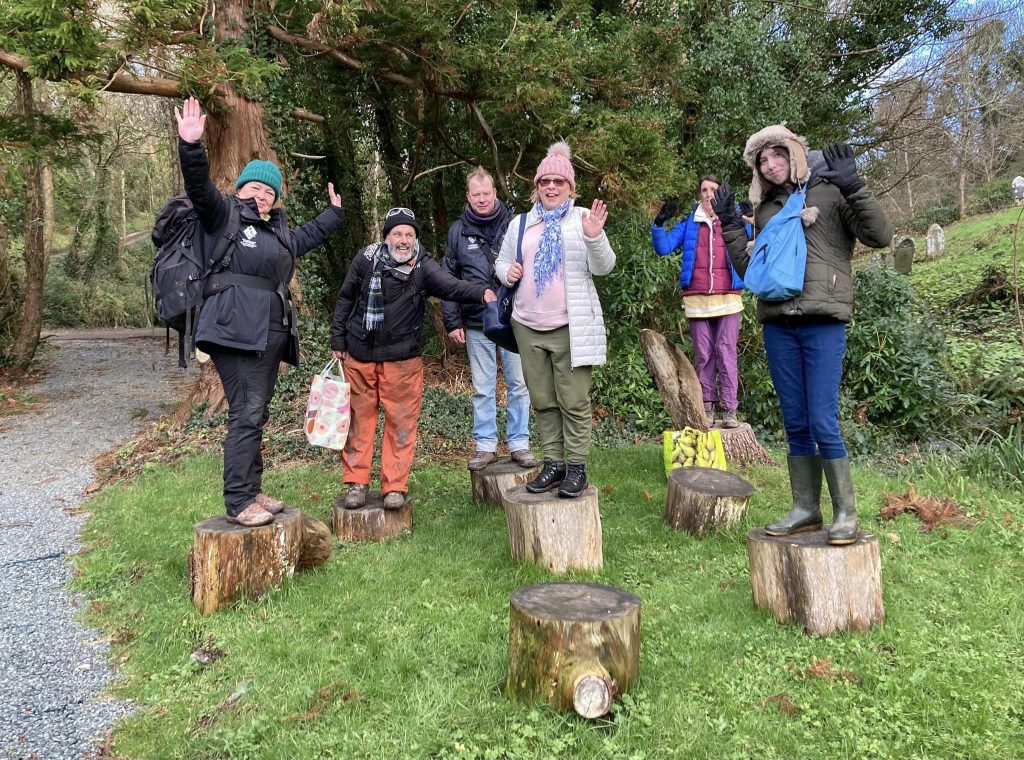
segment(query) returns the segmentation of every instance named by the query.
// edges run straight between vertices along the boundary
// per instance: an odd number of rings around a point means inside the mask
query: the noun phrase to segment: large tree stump
[[[195,524],[193,548],[189,555],[189,585],[194,604],[202,614],[209,614],[243,596],[258,600],[268,591],[279,586],[285,576],[292,576],[299,561],[304,533],[302,513],[297,509],[289,508],[277,515],[274,522],[264,526],[249,528],[229,523],[223,515]]]
[[[407,495],[405,505],[399,510],[383,510],[383,498],[379,491],[369,491],[364,508],[353,510],[347,509],[343,506],[344,496],[338,497],[332,511],[332,522],[334,531],[340,541],[357,542],[383,542],[403,533],[412,532],[412,498]]]
[[[584,718],[596,718],[608,713],[614,700],[627,691],[638,675],[640,642],[639,633],[641,601],[634,595],[621,589],[590,583],[544,583],[516,590],[510,597],[509,668],[505,694],[509,699],[530,703],[540,698],[562,713],[573,709]]]
[[[529,469],[521,467],[508,457],[500,459],[481,470],[471,471],[472,486],[474,502],[478,504],[486,504],[498,507],[504,507],[504,493],[527,482],[537,476],[542,468],[542,464]]]
[[[720,428],[721,435],[727,463],[745,464],[750,463],[775,466],[775,462],[757,440],[751,427],[748,423],[741,423],[737,428]]]
[[[554,573],[562,573],[571,568],[582,569],[599,569],[603,566],[602,536],[597,489],[591,485],[578,498],[562,499],[554,491],[541,494],[528,493],[523,485],[505,493],[505,508],[511,555],[514,559],[530,561]]]
[[[737,524],[746,514],[750,497],[755,491],[754,487],[738,475],[717,469],[698,467],[680,467],[673,470],[669,476],[664,508],[664,518],[672,527],[702,536],[709,531]]]
[[[747,548],[755,607],[768,609],[779,623],[802,623],[809,634],[827,636],[838,631],[866,631],[884,623],[879,543],[877,536],[861,531],[855,544],[833,547],[826,542],[828,525],[824,528],[783,537],[769,536],[762,527],[747,533]]]
[[[680,348],[656,331],[643,328],[640,332],[640,341],[649,371],[659,391],[669,415],[677,429],[688,427],[707,432],[708,427],[704,411],[702,389],[694,368]]]
[[[326,524],[303,513],[303,537],[297,566],[304,569],[314,567],[325,563],[333,551],[333,537],[330,530]]]

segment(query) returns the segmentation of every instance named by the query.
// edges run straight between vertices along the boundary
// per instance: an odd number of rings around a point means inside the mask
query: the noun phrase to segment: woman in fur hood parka
[[[838,423],[839,390],[846,344],[846,324],[851,320],[853,303],[852,254],[856,241],[877,249],[889,245],[893,233],[889,220],[857,172],[853,150],[845,144],[832,144],[822,153],[809,151],[806,140],[782,124],[766,127],[749,138],[743,156],[753,173],[749,196],[754,205],[755,237],[800,187],[806,192],[801,218],[807,247],[803,292],[785,301],[757,301],[757,314],[763,328],[766,355],[780,404],[790,451],[788,461],[793,503],[788,515],[765,527],[769,535],[784,535],[822,528],[821,495],[822,473],[827,481],[833,505],[833,520],[827,536],[830,544],[845,545],[856,541],[858,534],[855,500],[849,461]],[[713,208],[722,220],[723,234],[734,268],[744,277],[751,256],[742,222],[736,215],[733,192],[724,184],[713,199]]]

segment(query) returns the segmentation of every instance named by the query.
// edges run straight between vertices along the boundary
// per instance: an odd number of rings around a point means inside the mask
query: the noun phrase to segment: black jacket
[[[254,200],[240,200],[232,196],[223,196],[211,183],[206,153],[201,140],[191,144],[179,139],[179,153],[186,192],[196,211],[204,234],[197,243],[208,258],[229,221],[232,204],[239,205],[241,224],[236,244],[229,247],[224,259],[227,271],[266,278],[278,286],[278,293],[235,284],[209,297],[201,310],[196,329],[196,345],[207,353],[220,347],[262,352],[266,350],[269,329],[290,331],[292,336],[285,360],[298,365],[298,341],[287,286],[292,276],[297,259],[324,242],[342,223],[342,209],[332,205],[314,220],[293,231],[289,227],[284,209],[271,209],[269,222],[260,218]]]
[[[353,259],[339,294],[332,324],[331,347],[333,351],[347,352],[358,361],[367,362],[398,361],[420,356],[422,352],[421,330],[428,295],[464,303],[481,303],[487,285],[461,281],[444,271],[427,251],[421,249],[413,266],[385,270],[381,285],[384,302],[384,322],[376,331],[369,332],[364,328],[370,282],[376,256],[383,252],[385,243],[377,243],[364,249]]]
[[[456,277],[469,282],[480,283],[496,291],[501,284],[494,275],[494,265],[509,223],[515,215],[499,199],[496,217],[492,223],[485,228],[480,227],[469,220],[465,213],[449,227],[446,254],[442,262],[443,269]],[[445,328],[449,332],[460,327],[482,330],[483,304],[460,304],[446,300],[441,307]]]

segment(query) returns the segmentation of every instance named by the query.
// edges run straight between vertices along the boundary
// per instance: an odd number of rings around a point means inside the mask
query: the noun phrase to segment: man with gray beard
[[[347,381],[351,387],[351,423],[346,446],[342,453],[343,480],[349,487],[343,506],[352,510],[364,506],[369,485],[375,432],[380,409],[384,412],[381,475],[381,491],[386,509],[401,509],[405,504],[423,392],[423,371],[421,331],[428,296],[464,303],[488,303],[497,297],[486,285],[464,282],[445,272],[418,243],[419,225],[412,210],[400,207],[388,210],[383,229],[384,241],[367,246],[354,257],[339,294],[332,324],[331,345],[333,356],[343,361]]]

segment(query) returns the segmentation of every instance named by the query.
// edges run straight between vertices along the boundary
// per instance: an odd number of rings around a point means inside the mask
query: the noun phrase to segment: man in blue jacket
[[[480,470],[496,460],[498,437],[496,410],[497,356],[501,358],[507,389],[507,441],[512,460],[527,469],[540,463],[529,450],[529,395],[524,379],[519,355],[498,347],[483,334],[483,305],[445,301],[442,308],[445,326],[451,341],[467,347],[474,389],[473,397],[475,454],[468,463],[469,470]],[[493,178],[483,167],[478,166],[467,178],[467,205],[462,215],[450,226],[443,269],[460,279],[485,285],[496,291],[500,285],[494,274],[494,265],[507,227],[514,214],[497,198]]]

